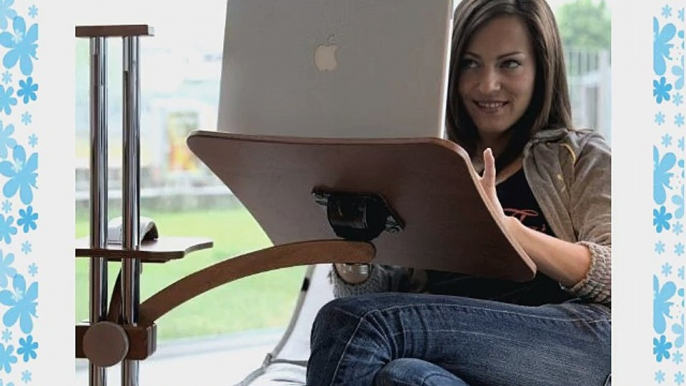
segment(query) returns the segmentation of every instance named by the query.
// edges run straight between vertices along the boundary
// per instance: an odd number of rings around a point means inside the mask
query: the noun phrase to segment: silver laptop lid
[[[449,58],[452,0],[228,0],[218,121],[218,130],[236,133],[310,137],[347,138],[443,137],[448,62]]]

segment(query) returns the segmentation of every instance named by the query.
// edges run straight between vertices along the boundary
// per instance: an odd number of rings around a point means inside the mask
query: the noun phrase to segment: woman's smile
[[[506,106],[508,102],[504,101],[482,100],[472,101],[476,105],[480,112],[490,115],[501,113]]]

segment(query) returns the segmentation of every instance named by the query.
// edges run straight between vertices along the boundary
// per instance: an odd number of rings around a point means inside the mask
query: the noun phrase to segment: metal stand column
[[[102,249],[106,248],[108,212],[108,190],[107,135],[107,91],[106,79],[107,75],[106,56],[107,47],[105,37],[91,37],[90,42],[91,70],[90,86],[91,90],[90,111],[90,173],[90,242],[91,248]],[[90,261],[90,310],[89,323],[94,324],[106,319],[107,311],[108,288],[107,261],[102,257],[92,257]],[[106,386],[106,369],[89,362],[89,385],[94,386]]]
[[[139,38],[135,36],[125,36],[123,40],[124,59],[123,64],[124,71],[123,76],[123,120],[124,124],[123,137],[123,204],[122,208],[123,218],[123,251],[135,251],[139,249],[140,240],[139,233],[140,191],[139,187],[140,169],[140,121],[139,100],[140,95],[139,72]],[[122,320],[124,325],[137,326],[139,319],[140,293],[140,272],[141,262],[139,258],[122,259]],[[126,360],[122,364],[122,386],[138,386],[138,361]]]
[[[127,257],[121,258],[121,299],[119,327],[113,327],[121,334],[123,344],[128,346],[128,339],[124,330],[128,327],[135,327],[139,324],[141,259],[135,256],[140,246],[139,220],[140,214],[140,123],[139,36],[152,36],[152,28],[146,25],[100,26],[77,27],[76,36],[89,38],[91,55],[91,108],[90,217],[90,251],[97,251],[90,260],[90,309],[89,322],[91,326],[111,324],[103,328],[111,329],[112,321],[108,321],[108,283],[107,266],[108,258],[98,254],[107,250],[108,200],[107,81],[107,38],[116,36],[123,38],[123,150],[122,239],[121,252]],[[121,362],[122,386],[138,386],[138,360],[126,359]],[[89,366],[89,386],[106,386],[107,381],[105,368],[90,361]]]

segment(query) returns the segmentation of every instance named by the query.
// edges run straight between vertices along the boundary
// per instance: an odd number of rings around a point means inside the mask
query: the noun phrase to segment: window
[[[188,274],[227,258],[270,246],[269,240],[249,214],[218,179],[193,157],[185,145],[185,136],[194,129],[214,129],[216,125],[226,2],[215,0],[204,1],[201,7],[170,7],[167,2],[156,0],[128,7],[119,3],[83,3],[76,25],[109,24],[150,24],[155,30],[155,37],[140,37],[141,129],[141,215],[155,219],[161,236],[198,236],[212,238],[215,244],[212,249],[191,253],[182,260],[159,264],[146,264],[141,275],[141,300]],[[290,319],[305,271],[304,266],[261,274],[222,286],[178,307],[158,321],[158,339],[163,340],[268,328],[284,328]],[[77,38],[76,115],[76,204],[77,238],[87,236],[89,227],[89,40]],[[109,219],[121,215],[122,91],[122,43],[118,37],[108,40],[108,65]],[[76,320],[81,321],[88,319],[88,259],[79,258],[76,263],[77,277]],[[113,286],[120,264],[109,263],[109,286]],[[136,9],[135,15],[125,10]],[[166,8],[163,16],[158,10]]]

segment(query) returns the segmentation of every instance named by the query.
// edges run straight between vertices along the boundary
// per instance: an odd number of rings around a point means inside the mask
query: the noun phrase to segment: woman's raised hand
[[[489,201],[492,205],[500,219],[504,220],[505,215],[501,204],[497,196],[496,187],[496,175],[495,160],[491,148],[487,148],[483,154],[484,168],[482,176],[478,176],[477,178]]]

